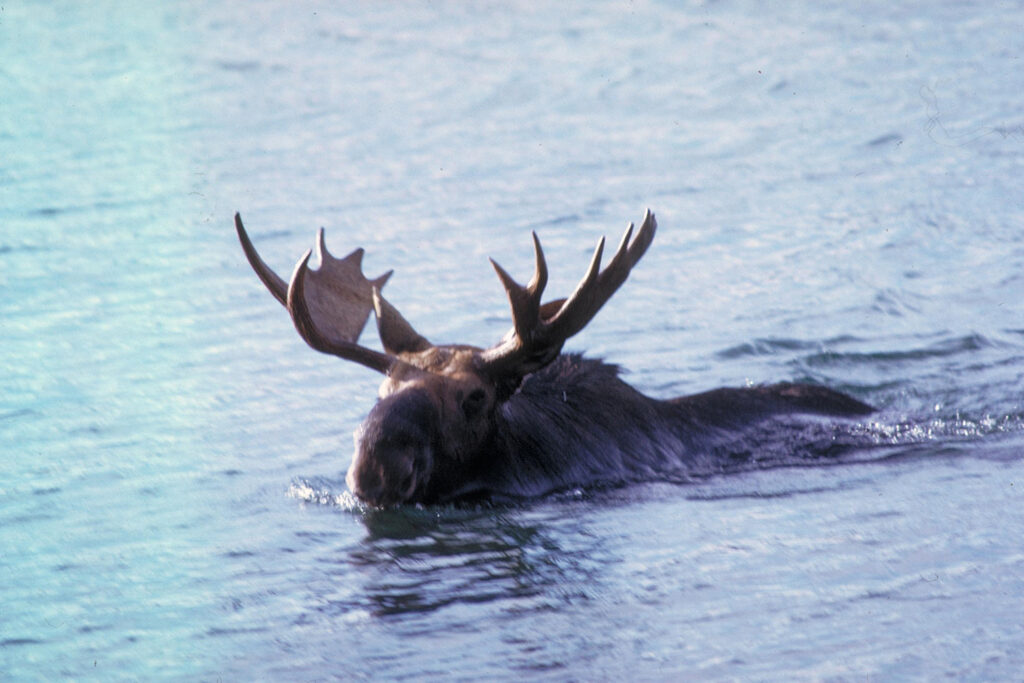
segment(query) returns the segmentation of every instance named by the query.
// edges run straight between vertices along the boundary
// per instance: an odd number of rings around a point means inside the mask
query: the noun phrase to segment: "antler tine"
[[[631,266],[636,264],[646,251],[653,241],[657,227],[657,222],[653,213],[647,208],[643,221],[635,239],[629,249]]]
[[[489,259],[505,289],[510,306],[516,335],[521,339],[526,339],[536,327],[539,317],[540,299],[546,279],[546,265],[537,269],[529,285],[525,287],[517,283],[494,259]],[[538,252],[538,265],[542,265],[543,259],[542,252]]]
[[[537,232],[532,232],[535,251],[535,273],[527,287],[528,291],[539,300],[546,286],[548,278],[548,271],[546,261]]]
[[[308,272],[308,262],[313,251],[307,250],[296,266],[287,287],[286,304],[295,326],[300,335],[310,346],[316,350],[358,363],[382,373],[387,374],[398,360],[391,356],[362,346],[356,343],[329,339],[318,331],[308,308],[304,292],[305,278]]]
[[[633,235],[634,225],[632,221],[628,226],[617,249],[615,254],[600,276],[600,286],[602,290],[614,292],[627,278],[631,270],[649,246],[653,238],[655,225],[653,216],[649,210],[645,214],[644,220],[636,234],[636,238],[631,241]]]
[[[378,286],[373,285],[371,292],[379,336],[386,352],[393,356],[408,352],[414,353],[426,350],[433,346],[427,339],[418,334],[407,320],[401,315],[399,311],[382,296]]]
[[[513,372],[521,375],[536,370],[555,358],[566,340],[583,329],[628,277],[629,273],[651,244],[656,230],[656,221],[653,214],[647,210],[640,228],[634,233],[634,223],[629,224],[615,253],[604,270],[600,268],[605,241],[603,237],[598,243],[585,274],[571,295],[559,305],[553,302],[544,306],[545,315],[541,316],[540,296],[543,286],[533,289],[534,282],[545,283],[547,275],[538,237],[534,234],[538,260],[537,271],[530,286],[525,288],[518,284],[492,259],[493,264],[506,290],[512,309],[515,334],[481,354],[482,362],[496,372]]]
[[[234,220],[237,233],[248,261],[263,283],[273,295],[282,305],[286,305],[288,285],[262,260],[251,241],[243,225],[240,214],[236,212]]]
[[[560,337],[563,341],[578,332],[586,325],[603,302],[598,302],[600,295],[601,272],[600,267],[605,240],[602,236],[596,247],[587,271],[573,292],[558,311],[548,322],[549,329],[545,331],[545,337],[554,338]]]
[[[591,263],[591,269],[581,282],[577,289],[550,322],[552,334],[566,339],[582,330],[624,282],[627,278],[633,266],[637,263],[652,241],[656,225],[653,215],[648,209],[641,227],[632,241],[634,224],[630,222],[613,257],[596,278],[590,279],[596,263]]]
[[[610,278],[613,274],[617,276],[620,272],[627,275],[632,264],[628,261],[628,247],[633,233],[634,223],[630,222],[623,236],[617,249],[605,270]]]

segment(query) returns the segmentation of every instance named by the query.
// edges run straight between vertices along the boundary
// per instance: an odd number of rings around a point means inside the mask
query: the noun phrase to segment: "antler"
[[[604,269],[600,270],[605,238],[598,242],[588,270],[568,299],[541,305],[540,300],[547,281],[547,267],[537,234],[533,235],[536,260],[534,276],[526,286],[519,285],[505,270],[492,259],[492,263],[507,293],[512,312],[514,328],[499,344],[483,352],[480,357],[485,367],[494,374],[513,374],[521,376],[547,365],[559,354],[565,341],[583,329],[622,284],[652,242],[657,226],[654,215],[647,209],[642,224],[633,238],[634,224],[630,223],[615,254]]]
[[[380,295],[379,290],[391,275],[391,270],[374,280],[368,280],[362,272],[361,265],[364,249],[356,249],[343,259],[336,259],[326,248],[323,228],[319,231],[316,246],[321,265],[318,270],[310,270],[308,264],[312,253],[309,249],[300,260],[287,284],[258,255],[243,226],[240,215],[235,213],[235,226],[244,251],[252,267],[273,295],[287,308],[300,335],[314,349],[352,361],[386,374],[400,361],[385,340],[385,354],[362,346],[356,343],[372,309],[376,309],[382,338],[395,338],[397,345],[428,345]],[[406,335],[415,335],[410,341]]]

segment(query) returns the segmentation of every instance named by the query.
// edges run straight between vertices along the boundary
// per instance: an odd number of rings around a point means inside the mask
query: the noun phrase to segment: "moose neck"
[[[793,453],[793,428],[808,439],[814,432],[815,416],[854,418],[871,413],[872,408],[848,396],[823,387],[788,383],[740,388],[728,388],[662,401],[647,397],[620,379],[617,366],[572,354],[562,354],[548,366],[526,377],[515,394],[496,408],[495,429],[471,472],[465,472],[466,487],[449,498],[462,497],[467,492],[495,499],[532,497],[573,487],[595,487],[653,480],[684,481],[741,466],[753,451],[763,451],[783,462]],[[827,427],[820,433],[822,450],[834,448],[832,428]]]
[[[496,410],[496,428],[483,458],[481,471],[475,474],[481,488],[499,496],[530,497],[576,485],[600,485],[650,478],[652,470],[664,473],[685,467],[686,425],[679,420],[680,412],[673,406],[644,396],[619,378],[617,366],[571,354],[563,354],[548,366],[525,378],[518,390]]]

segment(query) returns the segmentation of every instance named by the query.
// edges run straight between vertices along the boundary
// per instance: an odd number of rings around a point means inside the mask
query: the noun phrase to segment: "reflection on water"
[[[602,554],[599,541],[578,520],[560,518],[556,508],[526,506],[408,507],[393,509],[365,509],[347,493],[335,494],[323,487],[331,483],[321,479],[315,484],[304,482],[292,486],[290,496],[357,516],[367,533],[356,546],[347,547],[335,558],[323,560],[340,576],[360,576],[362,602],[324,608],[341,610],[362,609],[375,616],[395,616],[436,611],[456,603],[493,603],[518,610],[556,609],[559,603],[585,597],[599,585]]]

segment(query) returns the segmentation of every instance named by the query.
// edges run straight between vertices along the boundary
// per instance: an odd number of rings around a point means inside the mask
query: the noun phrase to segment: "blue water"
[[[0,678],[15,680],[613,679],[1009,679],[1024,671],[1024,75],[1020,3],[899,5],[718,3],[388,4],[16,2],[0,6]],[[659,237],[626,286],[570,346],[622,364],[630,382],[653,396],[668,397],[726,385],[793,380],[827,383],[882,409],[855,428],[871,445],[844,461],[602,491],[573,491],[507,509],[366,511],[344,494],[353,431],[374,401],[376,375],[309,350],[245,263],[230,223],[239,209],[268,262],[286,274],[322,224],[335,253],[363,245],[370,275],[394,268],[388,298],[432,340],[490,344],[508,327],[507,303],[485,257],[524,277],[531,269],[530,229],[540,234],[552,265],[550,293],[570,291],[599,235],[613,238],[649,205],[659,217]]]

